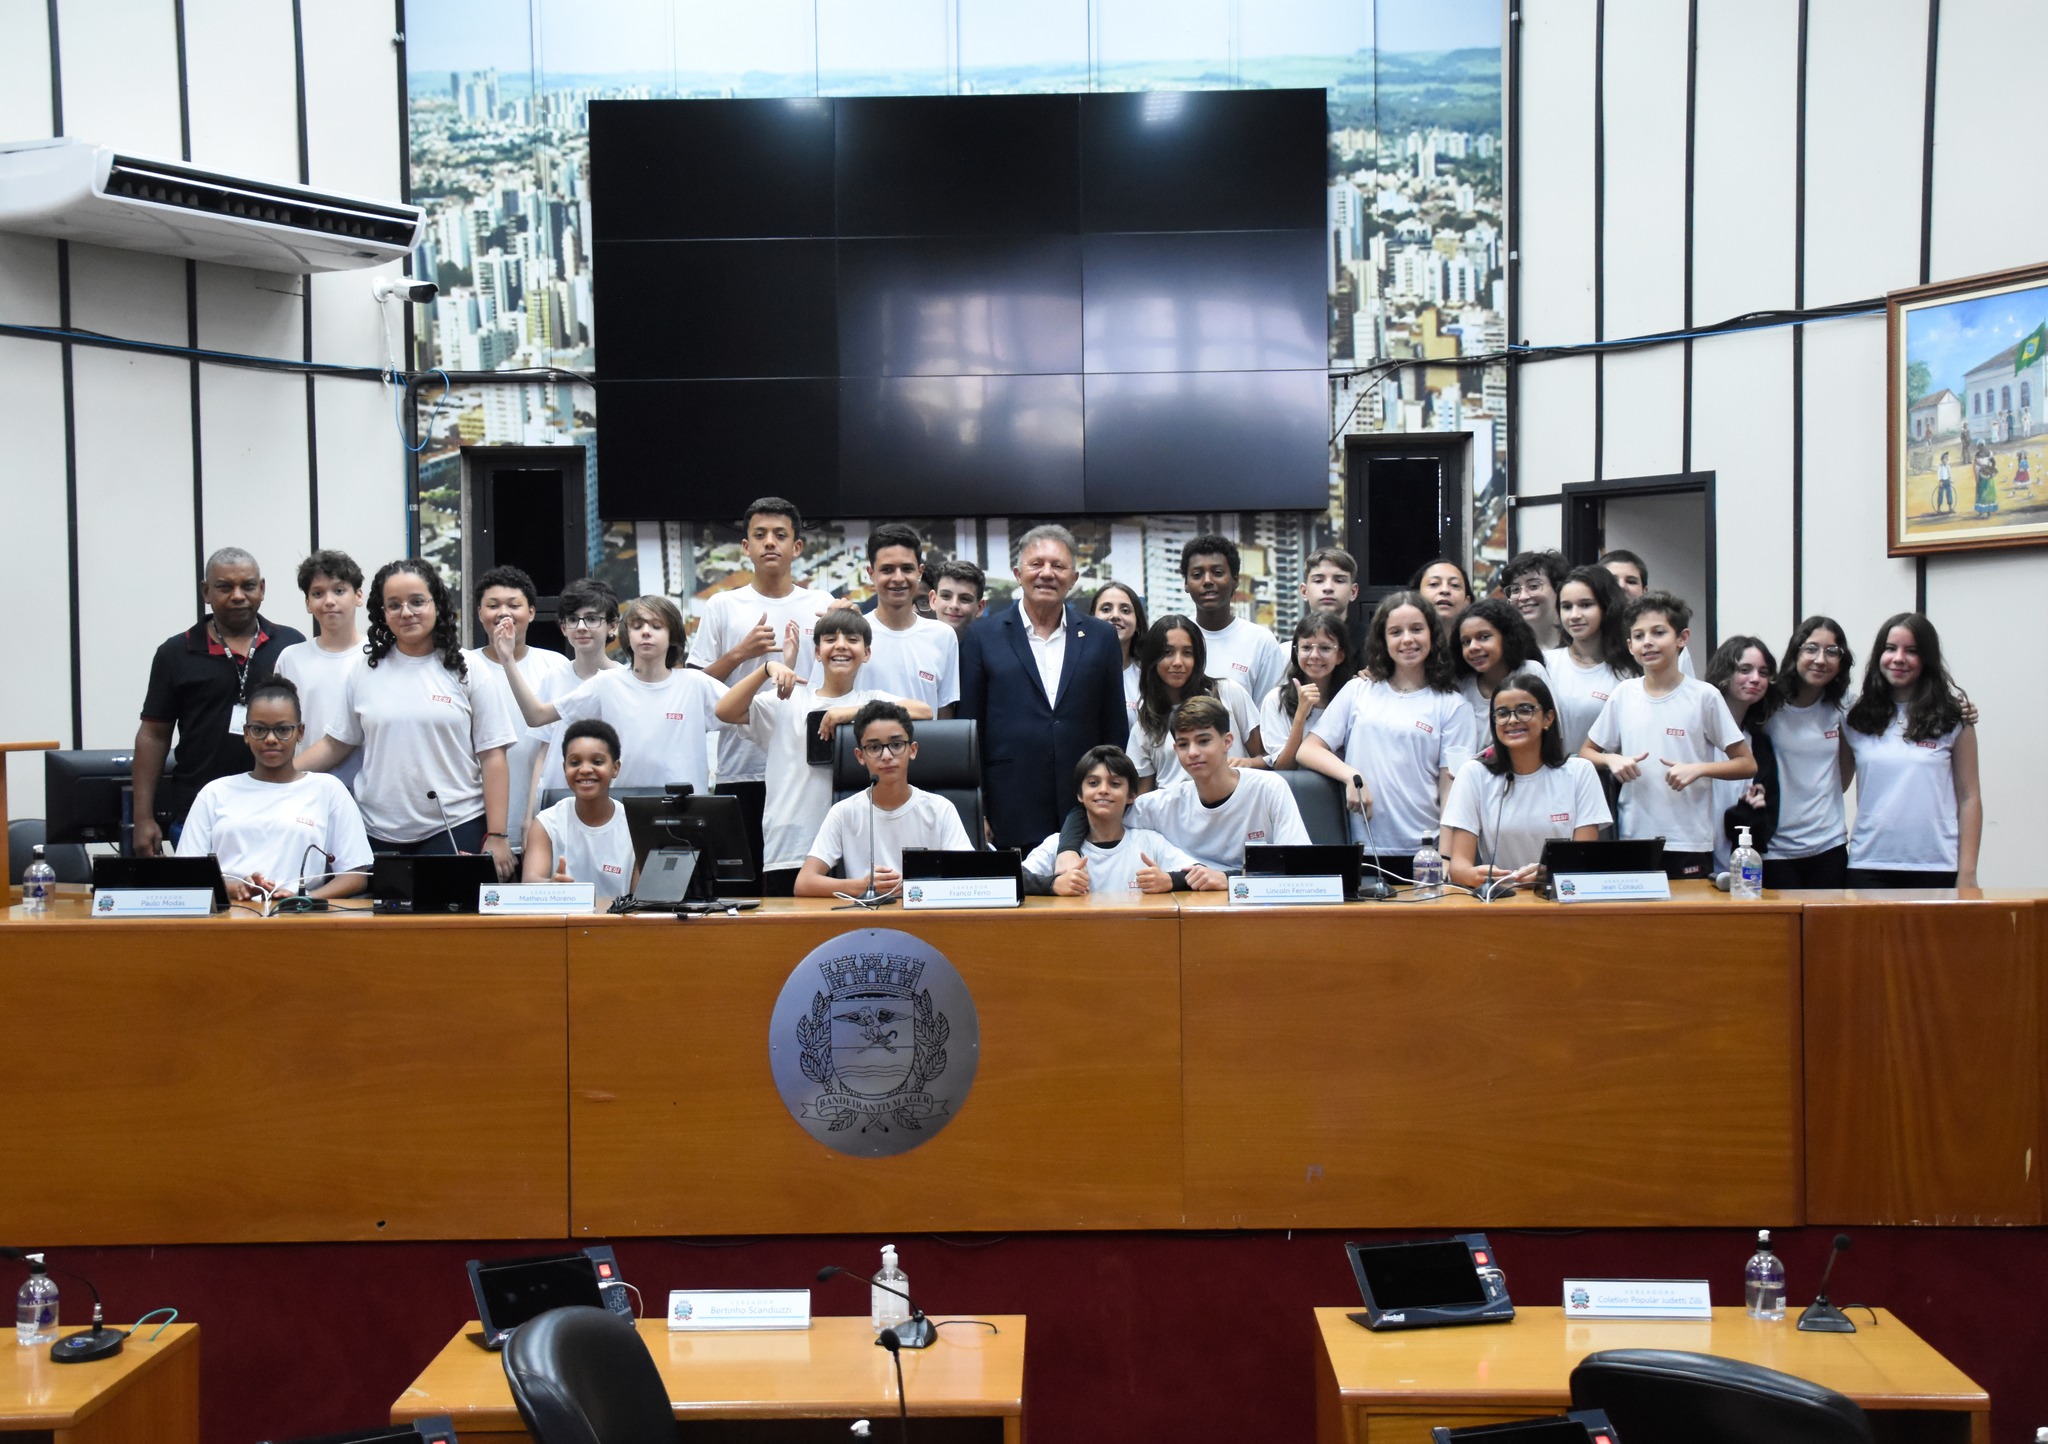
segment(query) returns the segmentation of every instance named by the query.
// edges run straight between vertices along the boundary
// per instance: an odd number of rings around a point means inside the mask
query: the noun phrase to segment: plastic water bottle
[[[1415,884],[1413,896],[1418,899],[1440,898],[1444,891],[1444,865],[1442,857],[1432,844],[1426,840],[1414,855],[1412,862],[1412,874]]]
[[[893,1293],[879,1287],[871,1287],[871,1323],[875,1332],[907,1322],[910,1316],[909,1300],[901,1296],[909,1293],[908,1279],[899,1266],[895,1245],[883,1245],[881,1252],[881,1267],[874,1279],[874,1283],[885,1284],[901,1292]]]
[[[1762,896],[1762,859],[1752,843],[1749,827],[1739,827],[1737,845],[1730,858],[1730,896],[1739,900],[1759,900]]]
[[[19,1346],[30,1347],[54,1342],[58,1335],[59,1298],[57,1284],[47,1275],[42,1254],[29,1254],[30,1275],[17,1293],[17,1342]]]
[[[1768,1229],[1758,1231],[1757,1251],[1751,1256],[1745,1269],[1745,1298],[1747,1311],[1751,1318],[1772,1321],[1782,1320],[1785,1314],[1786,1288],[1786,1273],[1782,1261],[1772,1249]]]
[[[34,845],[31,860],[23,874],[21,907],[25,914],[44,915],[48,912],[50,900],[54,895],[57,880],[54,870],[46,860],[43,845]]]

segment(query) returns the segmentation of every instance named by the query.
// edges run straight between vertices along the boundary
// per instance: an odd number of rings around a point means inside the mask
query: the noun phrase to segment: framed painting
[[[2029,267],[1902,290],[1887,295],[1889,556],[1899,556],[2048,543],[2048,400],[2042,393],[2048,373],[2048,263]]]

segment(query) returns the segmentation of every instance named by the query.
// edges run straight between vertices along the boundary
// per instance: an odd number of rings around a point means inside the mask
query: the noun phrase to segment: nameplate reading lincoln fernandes
[[[904,931],[868,928],[843,933],[812,950],[791,972],[772,1011],[769,1032],[770,1066],[777,1090],[798,1125],[823,1145],[850,1156],[876,1158],[907,1152],[943,1130],[964,1104],[978,1068],[979,1030],[973,999],[952,963],[928,943]]]

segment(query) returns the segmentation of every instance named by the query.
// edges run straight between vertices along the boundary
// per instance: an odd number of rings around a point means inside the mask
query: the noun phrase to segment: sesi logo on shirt
[[[1263,841],[1267,835],[1265,830],[1248,831],[1245,835],[1245,840],[1247,843]]]
[[[600,867],[602,871],[608,874],[619,876],[623,876],[624,870],[618,865],[607,863],[601,863]]]
[[[1594,700],[1598,700],[1604,702],[1611,700],[1610,694],[1595,690],[1589,694]]]
[[[1667,728],[1665,735],[1671,737],[1683,738],[1687,735],[1684,728]]]
[[[1430,724],[1418,718],[1415,722],[1415,726],[1426,733],[1433,735],[1434,729]]]
[[[921,680],[931,684],[936,681],[935,674],[920,669],[917,674]]]
[[[446,695],[429,693],[429,698],[431,702],[447,705],[453,705],[453,701],[452,697]]]
[[[689,720],[686,714],[671,712],[665,714],[666,720],[677,721],[685,721]]]
[[[1572,815],[1568,812],[1552,813],[1549,821],[1553,823],[1570,823]]]
[[[1823,734],[1825,740],[1835,741],[1839,738],[1839,729],[1826,729]]]
[[[293,819],[295,825],[303,826],[309,829],[317,829],[320,825],[315,819],[301,815]]]
[[[1921,740],[1916,742],[1915,745],[1923,749],[1932,750],[1937,750],[1940,744],[1938,739],[1932,740]]]

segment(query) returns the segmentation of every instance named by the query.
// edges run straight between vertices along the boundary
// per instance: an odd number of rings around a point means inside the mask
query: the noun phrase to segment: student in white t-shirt
[[[1420,567],[1410,579],[1409,589],[1423,595],[1437,613],[1447,631],[1453,629],[1456,620],[1475,599],[1472,584],[1463,564],[1448,558],[1436,558]]]
[[[1051,834],[1023,860],[1027,890],[1062,896],[1110,895],[1138,892],[1162,893],[1190,887],[1186,873],[1196,862],[1162,835],[1150,829],[1126,827],[1125,814],[1137,791],[1138,776],[1129,758],[1120,748],[1102,744],[1085,753],[1075,768],[1077,797],[1087,821],[1087,836],[1080,844],[1079,858],[1063,870],[1057,867],[1062,838]]]
[[[886,896],[900,889],[902,854],[911,847],[963,851],[973,850],[957,810],[944,797],[910,786],[907,772],[916,752],[912,719],[905,708],[892,701],[869,701],[856,712],[853,723],[862,761],[874,781],[868,790],[831,806],[795,882],[795,895],[825,897],[872,890]],[[831,876],[833,867],[843,867],[844,880]]]
[[[1192,619],[1170,612],[1148,627],[1138,651],[1140,705],[1125,748],[1139,775],[1141,792],[1172,783],[1183,776],[1169,722],[1175,710],[1185,699],[1205,695],[1215,697],[1226,707],[1231,719],[1229,746],[1234,765],[1265,766],[1260,737],[1257,704],[1245,688],[1229,678],[1218,678],[1205,664],[1205,633]]]
[[[1596,564],[1610,572],[1619,587],[1626,602],[1631,603],[1648,591],[1648,568],[1642,558],[1632,551],[1616,548],[1603,553]],[[1695,667],[1689,652],[1682,651],[1679,658],[1680,672],[1687,677],[1695,677]]]
[[[1179,705],[1169,722],[1183,775],[1178,782],[1136,798],[1129,817],[1134,826],[1158,832],[1193,859],[1196,865],[1184,870],[1191,889],[1214,890],[1227,886],[1226,873],[1241,870],[1247,845],[1305,845],[1310,841],[1288,784],[1269,771],[1241,768],[1231,756],[1231,714],[1215,696],[1195,696]],[[1061,866],[1069,865],[1072,854],[1062,854]]]
[[[751,502],[742,520],[742,550],[752,570],[752,582],[717,593],[701,605],[689,644],[686,664],[728,687],[778,656],[791,623],[798,629],[798,671],[808,677],[812,652],[811,631],[816,619],[838,604],[831,593],[798,585],[792,568],[803,552],[803,522],[798,508],[784,498],[769,496]],[[729,728],[719,740],[717,762],[718,792],[740,798],[743,818],[757,858],[761,855],[766,759],[760,748],[739,730]]]
[[[871,626],[867,617],[845,608],[829,611],[815,623],[812,683],[804,683],[795,673],[797,630],[788,630],[783,659],[748,673],[719,699],[716,716],[726,725],[745,729],[766,757],[762,896],[793,896],[797,876],[832,804],[832,772],[829,749],[834,733],[871,700],[897,701],[915,721],[931,717],[930,705],[866,686]],[[812,742],[826,744],[826,762],[809,761]]]
[[[1260,707],[1258,732],[1266,764],[1273,769],[1294,769],[1301,743],[1320,718],[1328,704],[1357,672],[1341,610],[1312,610],[1296,624],[1290,649],[1290,662],[1285,681],[1266,695]]]
[[[353,790],[374,850],[404,853],[490,852],[501,880],[510,880],[516,867],[506,829],[509,787],[506,751],[518,735],[502,691],[469,667],[457,639],[459,618],[445,585],[432,565],[410,559],[386,564],[373,579],[369,599],[369,642],[364,664],[349,671],[341,712],[323,741],[301,755],[300,765],[310,770],[332,770],[361,748],[363,762]]]
[[[1240,551],[1235,543],[1217,534],[1194,537],[1183,546],[1180,562],[1182,581],[1195,607],[1195,620],[1204,633],[1207,676],[1235,681],[1254,699],[1261,698],[1282,680],[1286,663],[1285,653],[1270,631],[1234,614],[1233,607],[1240,575]]]
[[[1782,700],[1771,684],[1778,665],[1765,642],[1752,634],[1726,637],[1709,659],[1703,681],[1720,692],[1755,761],[1756,773],[1746,780],[1717,779],[1712,783],[1715,823],[1713,874],[1731,871],[1733,852],[1745,828],[1757,853],[1765,853],[1776,832],[1780,797],[1775,747],[1765,725]]]
[[[1606,769],[1621,786],[1621,838],[1663,837],[1666,872],[1672,879],[1708,877],[1718,823],[1711,784],[1714,779],[1741,780],[1754,776],[1757,764],[1720,691],[1682,673],[1678,661],[1689,639],[1690,607],[1669,593],[1649,592],[1629,604],[1625,614],[1631,651],[1645,675],[1622,682],[1592,727],[1580,755]]]
[[[714,708],[726,689],[703,672],[682,668],[682,618],[668,597],[649,594],[626,605],[623,619],[632,661],[631,667],[605,672],[551,703],[541,701],[518,671],[509,669],[502,674],[521,713],[531,728],[595,717],[611,723],[620,737],[621,786],[656,787],[687,783],[698,795],[710,792],[707,737],[719,728]],[[501,619],[492,643],[501,663],[510,659],[512,643],[511,623]]]
[[[1537,635],[1515,607],[1495,596],[1474,601],[1451,626],[1451,636],[1455,639],[1457,685],[1475,719],[1484,715],[1493,693],[1506,676],[1526,669],[1548,676]]]
[[[1555,549],[1518,553],[1500,568],[1498,580],[1503,598],[1513,606],[1530,628],[1536,640],[1538,653],[1565,645],[1559,623],[1558,594],[1571,567],[1564,556]]]
[[[501,566],[489,569],[477,581],[472,591],[477,616],[486,638],[495,637],[501,619],[509,621],[514,643],[512,664],[538,695],[552,689],[556,679],[571,670],[569,660],[560,653],[529,648],[528,633],[537,612],[537,593],[530,575],[516,566]],[[519,724],[518,739],[507,753],[509,781],[508,829],[517,846],[523,848],[532,803],[543,784],[540,770],[548,750],[549,730]],[[504,688],[506,666],[487,647],[465,650],[471,666]],[[508,688],[507,705],[513,702]]]
[[[1126,707],[1129,721],[1135,725],[1140,705],[1140,667],[1136,653],[1149,628],[1145,605],[1138,593],[1125,583],[1111,581],[1100,588],[1089,601],[1088,614],[1108,623],[1116,633],[1124,660],[1123,678]]]
[[[1850,888],[1976,887],[1983,816],[1975,728],[1965,717],[1964,701],[1944,668],[1937,631],[1925,616],[1908,612],[1894,615],[1880,627],[1859,696],[1847,715],[1843,738],[1843,770],[1857,779],[1858,809],[1849,847],[1847,878]]]
[[[1620,682],[1642,672],[1629,651],[1624,618],[1626,599],[1606,567],[1575,567],[1558,592],[1558,611],[1567,645],[1544,653],[1543,660],[1558,714],[1558,727],[1567,756],[1577,756],[1592,725]]]
[[[1846,888],[1848,858],[1842,737],[1854,659],[1841,624],[1826,615],[1805,618],[1792,633],[1773,686],[1782,703],[1763,724],[1776,753],[1778,773],[1777,829],[1764,853],[1764,885],[1769,890]]]
[[[317,898],[339,898],[362,892],[373,855],[354,799],[335,777],[298,769],[293,752],[303,726],[297,689],[289,680],[275,675],[253,685],[248,695],[244,735],[255,761],[251,772],[210,781],[195,798],[177,846],[177,856],[217,856],[233,900],[300,895]]]
[[[1471,889],[1536,882],[1544,843],[1553,838],[1592,841],[1611,817],[1596,769],[1582,758],[1568,755],[1563,746],[1555,700],[1542,676],[1528,671],[1513,674],[1497,689],[1489,706],[1487,747],[1459,770],[1443,809],[1441,848],[1452,883]]]
[[[638,878],[634,843],[623,807],[610,794],[620,770],[620,744],[616,730],[602,720],[591,718],[567,724],[563,734],[564,777],[571,795],[538,812],[528,825],[522,861],[522,878],[528,882],[591,883],[600,902],[631,894]]]
[[[918,613],[915,604],[923,573],[922,540],[914,529],[901,523],[886,523],[872,528],[867,545],[869,578],[876,594],[876,607],[868,619],[873,630],[866,675],[868,686],[890,696],[920,701],[939,718],[951,718],[959,699],[959,637],[947,623]]]
[[[1344,787],[1352,811],[1351,836],[1366,846],[1366,864],[1392,880],[1410,881],[1413,855],[1427,841],[1434,846],[1440,835],[1441,804],[1459,770],[1474,752],[1476,732],[1472,710],[1454,686],[1450,655],[1436,611],[1420,593],[1405,591],[1389,594],[1376,609],[1363,645],[1364,663],[1358,675],[1337,694],[1299,748],[1297,765],[1329,775]]]
[[[323,739],[328,725],[339,713],[348,672],[364,660],[364,641],[358,620],[363,601],[364,573],[349,553],[324,548],[311,553],[299,566],[297,581],[314,628],[310,639],[283,649],[273,671],[296,684],[304,720],[298,743],[301,751]],[[360,768],[360,756],[352,757],[331,775],[345,787],[351,787]]]
[[[609,584],[588,576],[569,583],[557,599],[557,622],[568,644],[568,666],[545,675],[534,688],[540,701],[552,703],[603,672],[622,666],[609,654],[618,631],[619,600]],[[546,728],[547,749],[540,766],[536,795],[554,787],[563,767],[562,723]]]

